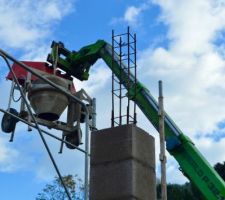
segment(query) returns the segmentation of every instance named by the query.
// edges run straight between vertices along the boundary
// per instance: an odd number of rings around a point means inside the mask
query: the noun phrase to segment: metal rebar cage
[[[136,103],[132,101],[128,98],[129,94],[129,83],[127,89],[123,86],[123,82],[118,79],[112,72],[112,102],[111,123],[111,127],[117,126],[125,124],[136,124],[137,122],[136,107]],[[137,80],[137,75],[136,52],[136,34],[131,34],[129,26],[126,33],[119,34],[115,34],[113,29],[112,32],[112,69],[114,61],[115,55],[119,56],[119,63],[121,67],[121,70],[126,69],[129,77],[132,73],[135,78],[135,84]]]

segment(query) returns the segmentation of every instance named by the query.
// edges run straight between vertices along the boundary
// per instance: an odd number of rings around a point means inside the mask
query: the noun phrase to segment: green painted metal
[[[121,68],[118,55],[114,52],[115,59],[112,61],[112,46],[101,39],[94,44],[84,47],[80,51],[71,53],[66,59],[60,62],[65,64],[63,69],[71,75],[77,77],[81,80],[87,80],[90,67],[101,57],[109,67],[128,90],[128,97],[137,103],[137,104],[145,115],[157,130],[159,126],[158,108],[158,104],[157,102],[150,93],[138,80],[136,83],[132,74],[128,76],[128,72],[123,67]],[[165,136],[167,143],[174,140],[176,144],[166,150],[176,159],[180,166],[180,168],[184,175],[198,187],[207,200],[225,200],[225,184],[221,177],[217,173],[198,150],[190,139],[186,136],[181,131],[167,114],[165,114]]]

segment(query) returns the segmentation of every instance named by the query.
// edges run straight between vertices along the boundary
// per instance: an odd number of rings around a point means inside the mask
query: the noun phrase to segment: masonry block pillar
[[[105,129],[93,132],[91,140],[91,158],[90,181],[90,199],[93,200],[156,200],[156,186],[155,163],[155,151],[154,138],[143,130],[133,125],[124,125],[119,127]]]

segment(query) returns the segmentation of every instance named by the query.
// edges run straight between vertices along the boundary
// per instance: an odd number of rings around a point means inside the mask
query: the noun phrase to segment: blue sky
[[[11,0],[0,0],[0,47],[21,60],[32,60],[45,61],[50,50],[51,40],[63,41],[67,49],[76,50],[101,38],[111,43],[111,30],[114,29],[118,33],[125,32],[128,24],[133,32],[137,34],[138,60],[138,77],[157,99],[157,81],[161,79],[164,83],[165,103],[166,110],[178,125],[195,143],[206,158],[212,165],[218,162],[225,161],[224,149],[225,143],[224,131],[225,111],[224,103],[225,97],[225,88],[224,84],[225,76],[224,38],[225,22],[225,0],[195,0],[185,1],[175,0],[171,1],[161,0],[110,0],[106,1],[56,0],[36,0],[32,1],[26,0],[17,1]],[[0,137],[0,177],[1,199],[8,200],[13,200],[17,199],[28,200],[34,199],[43,186],[50,181],[56,174],[51,164],[36,132],[27,133],[27,127],[19,124],[16,130],[16,137],[14,143],[8,143],[9,136],[2,133]],[[110,92],[111,73],[103,62],[99,61],[92,69],[89,81],[84,83],[76,81],[76,86],[79,90],[82,86],[93,97],[97,97],[97,124],[98,128],[110,127],[110,121],[111,99]],[[63,174],[76,173],[82,177],[83,171],[83,156],[79,153],[66,150],[63,155],[57,155],[59,144],[53,140],[47,139]],[[0,60],[0,86],[1,90],[0,107],[6,109],[9,84],[4,78],[8,70]],[[183,183],[187,181],[179,171],[176,161],[168,155],[168,182]],[[138,111],[138,125],[154,136],[156,140],[156,159],[158,159],[158,135],[140,111]]]

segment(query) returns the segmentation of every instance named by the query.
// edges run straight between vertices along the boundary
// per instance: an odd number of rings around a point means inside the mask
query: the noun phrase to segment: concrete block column
[[[122,126],[96,131],[92,133],[91,142],[91,158],[90,181],[90,199],[93,200],[156,200],[156,186],[155,163],[155,151],[154,138],[143,130],[133,125],[124,125]]]

